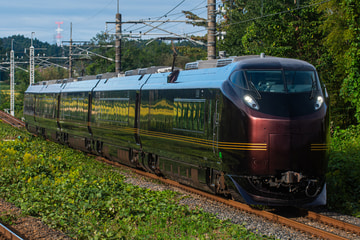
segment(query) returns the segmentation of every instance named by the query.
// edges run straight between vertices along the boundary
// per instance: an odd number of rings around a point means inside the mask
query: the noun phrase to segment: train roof
[[[310,70],[314,71],[315,67],[309,63],[308,62],[296,59],[287,58],[271,57],[259,57],[255,58],[248,58],[238,62],[236,69],[273,69],[294,70]]]
[[[98,91],[129,90],[174,89],[203,88],[221,88],[222,83],[227,80],[230,75],[234,70],[247,69],[258,69],[315,70],[314,66],[304,61],[295,59],[266,56],[262,54],[260,55],[254,55],[244,56],[194,62],[186,64],[185,70],[175,69],[179,71],[177,79],[174,83],[169,83],[168,78],[171,73],[171,68],[163,66],[159,67],[152,67],[145,69],[140,69],[134,70],[130,73],[119,75],[115,77],[111,74],[106,74],[80,78],[72,80],[56,80],[41,82],[30,86],[25,93],[77,92]]]
[[[139,90],[149,77],[150,75],[148,74],[143,76],[139,75],[127,76],[115,78],[106,79],[102,79],[98,84],[94,90],[95,92],[100,91],[104,91],[125,90]]]
[[[237,63],[237,69],[284,69],[291,70],[289,69],[304,70],[315,70],[315,67],[308,63],[308,62],[296,59],[275,57],[270,56],[266,56],[263,53],[259,55],[235,56],[226,58],[211,60],[202,60],[185,64],[185,70],[189,70],[209,68],[217,68],[225,66],[233,63]]]
[[[60,92],[61,86],[63,84],[49,84],[43,83],[45,84],[33,84],[29,86],[25,93],[56,93]]]
[[[61,92],[63,93],[80,92],[91,92],[100,80],[98,79],[94,79],[92,80],[80,81],[76,82],[72,82],[64,83],[61,88]]]

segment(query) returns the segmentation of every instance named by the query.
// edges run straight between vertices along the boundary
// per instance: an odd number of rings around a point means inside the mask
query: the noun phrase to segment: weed
[[[171,238],[188,239],[226,239],[237,238],[258,239],[263,237],[249,232],[242,226],[232,224],[228,221],[222,221],[210,214],[198,209],[190,210],[188,206],[179,204],[178,194],[172,191],[153,191],[129,184],[124,182],[124,177],[120,171],[113,171],[112,167],[97,161],[92,157],[64,146],[37,138],[32,138],[26,133],[5,129],[0,122],[0,135],[4,130],[8,137],[24,136],[19,140],[0,142],[0,165],[2,169],[0,173],[0,197],[20,207],[25,214],[40,218],[51,227],[61,230],[76,239],[143,239],[167,239]]]

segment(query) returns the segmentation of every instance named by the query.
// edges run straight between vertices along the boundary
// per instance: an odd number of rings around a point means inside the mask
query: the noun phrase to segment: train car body
[[[155,73],[85,81],[76,81],[65,83],[51,83],[45,82],[41,85],[31,85],[25,93],[24,116],[29,131],[85,151],[91,152],[134,167],[140,167],[146,170],[207,191],[227,195],[250,204],[281,205],[320,205],[326,202],[325,174],[327,165],[328,121],[328,102],[326,90],[321,84],[315,68],[304,61],[271,57],[248,56],[229,59],[230,64],[220,67],[189,70],[172,73]],[[190,66],[213,63],[205,61],[194,63]]]

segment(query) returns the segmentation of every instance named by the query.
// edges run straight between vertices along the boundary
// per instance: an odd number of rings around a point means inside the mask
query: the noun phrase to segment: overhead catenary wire
[[[148,21],[150,21],[153,19],[159,20],[160,19],[166,16],[167,17],[173,16],[180,15],[177,19],[179,19],[181,16],[182,14],[184,17],[184,13],[182,11],[178,13],[170,14],[172,12],[176,9],[187,0],[183,0],[183,1],[176,5],[176,6],[166,13],[158,17],[147,18]],[[132,27],[136,26],[137,25],[132,25],[123,30],[126,32],[132,33],[135,32],[145,29],[147,29],[147,26],[143,26],[133,29]],[[196,3],[196,5],[193,5],[193,7],[186,11],[190,11],[197,10],[206,9],[206,5],[202,6],[204,7],[198,7],[200,6],[206,2],[206,0],[201,0],[201,3]],[[180,23],[173,24],[169,23],[168,23],[166,27],[163,27],[164,30],[169,29],[180,24]]]
[[[182,1],[166,13],[159,17],[154,17],[157,19],[155,20],[160,20],[162,18],[167,16],[167,14],[171,13],[173,11],[187,0],[182,0]],[[141,27],[137,29],[133,30],[134,31],[135,31],[145,28],[145,26]],[[151,20],[151,18],[148,19]],[[128,31],[130,31],[129,29]]]
[[[311,7],[325,3],[331,1],[329,0],[325,0],[327,1],[322,1],[320,2],[307,5],[301,6],[303,7],[298,7],[291,9],[275,13],[273,13],[257,17],[240,21],[227,24],[222,25],[223,27],[232,26],[230,25],[235,25],[248,22],[251,21],[260,20],[258,19],[266,18],[278,15],[284,14],[295,11],[300,10]]]

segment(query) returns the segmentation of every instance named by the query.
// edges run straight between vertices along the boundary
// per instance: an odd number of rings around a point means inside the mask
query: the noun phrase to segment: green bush
[[[358,126],[352,126],[345,130],[337,129],[334,131],[331,143],[330,157],[327,178],[328,200],[328,207],[359,217],[360,217],[360,125]]]
[[[3,123],[1,119],[0,120],[0,141],[9,140],[16,138],[26,137],[30,137],[30,134],[24,131],[13,127],[7,124]]]
[[[184,239],[230,239],[235,238],[258,239],[262,237],[247,231],[243,226],[232,224],[228,221],[221,221],[214,216],[199,209],[189,210],[188,206],[180,205],[177,193],[170,191],[153,191],[125,183],[123,175],[116,168],[100,163],[93,158],[73,149],[37,138],[33,138],[26,134],[15,130],[10,137],[16,139],[12,141],[0,141],[0,197],[20,207],[25,214],[40,218],[51,227],[61,230],[74,239],[167,239],[171,238]],[[23,137],[18,139],[19,134]]]

